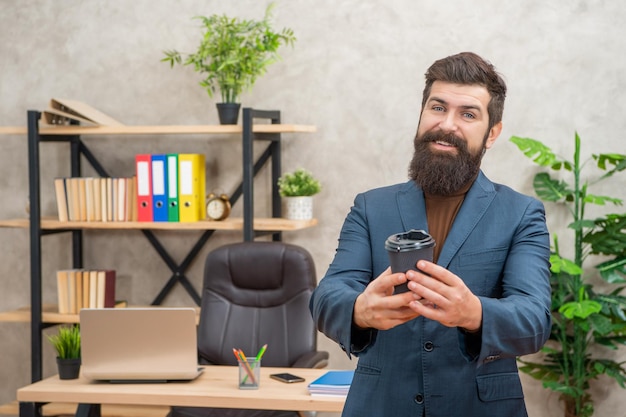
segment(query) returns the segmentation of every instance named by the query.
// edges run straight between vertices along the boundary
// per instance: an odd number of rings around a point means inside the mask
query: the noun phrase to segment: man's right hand
[[[353,314],[353,320],[355,325],[361,328],[372,328],[380,330],[387,330],[420,316],[408,306],[410,302],[421,298],[420,296],[410,291],[405,292],[393,295],[394,286],[408,282],[404,273],[392,273],[390,266],[379,276],[370,282],[366,288],[356,299]]]

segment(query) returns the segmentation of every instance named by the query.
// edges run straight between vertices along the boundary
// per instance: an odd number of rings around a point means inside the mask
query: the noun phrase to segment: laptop
[[[80,313],[81,345],[81,365],[82,375],[89,379],[113,382],[161,382],[191,380],[197,377],[202,371],[198,366],[196,312],[193,308],[153,308],[114,308],[82,309]]]

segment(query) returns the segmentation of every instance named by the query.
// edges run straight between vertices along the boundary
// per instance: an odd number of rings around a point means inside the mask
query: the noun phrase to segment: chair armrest
[[[324,368],[328,365],[328,360],[329,356],[328,352],[324,351],[316,351],[312,352],[309,352],[299,357],[294,363],[291,367],[306,368],[313,368],[317,369]]]

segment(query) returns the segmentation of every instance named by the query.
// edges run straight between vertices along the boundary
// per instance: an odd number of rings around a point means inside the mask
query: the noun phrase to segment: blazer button
[[[422,404],[424,402],[424,398],[422,394],[418,394],[414,397],[414,401],[418,404]]]
[[[428,341],[424,343],[424,350],[428,352],[429,352],[433,351],[434,347],[434,346],[433,342],[429,341]]]

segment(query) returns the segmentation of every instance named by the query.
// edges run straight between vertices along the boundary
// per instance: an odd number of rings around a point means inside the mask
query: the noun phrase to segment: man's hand
[[[420,315],[409,306],[414,301],[418,302],[420,296],[410,291],[394,295],[393,296],[394,286],[407,282],[406,274],[400,273],[391,274],[391,268],[387,268],[381,275],[369,283],[364,292],[359,295],[355,301],[353,317],[355,325],[361,328],[374,328],[380,330],[386,330],[408,321]]]
[[[446,269],[431,262],[420,260],[417,265],[421,273],[417,271],[407,271],[406,276],[409,281],[408,288],[423,300],[410,302],[410,308],[417,314],[436,321],[448,327],[460,327],[470,332],[479,330],[482,324],[482,306],[478,297],[474,295],[460,278]]]

